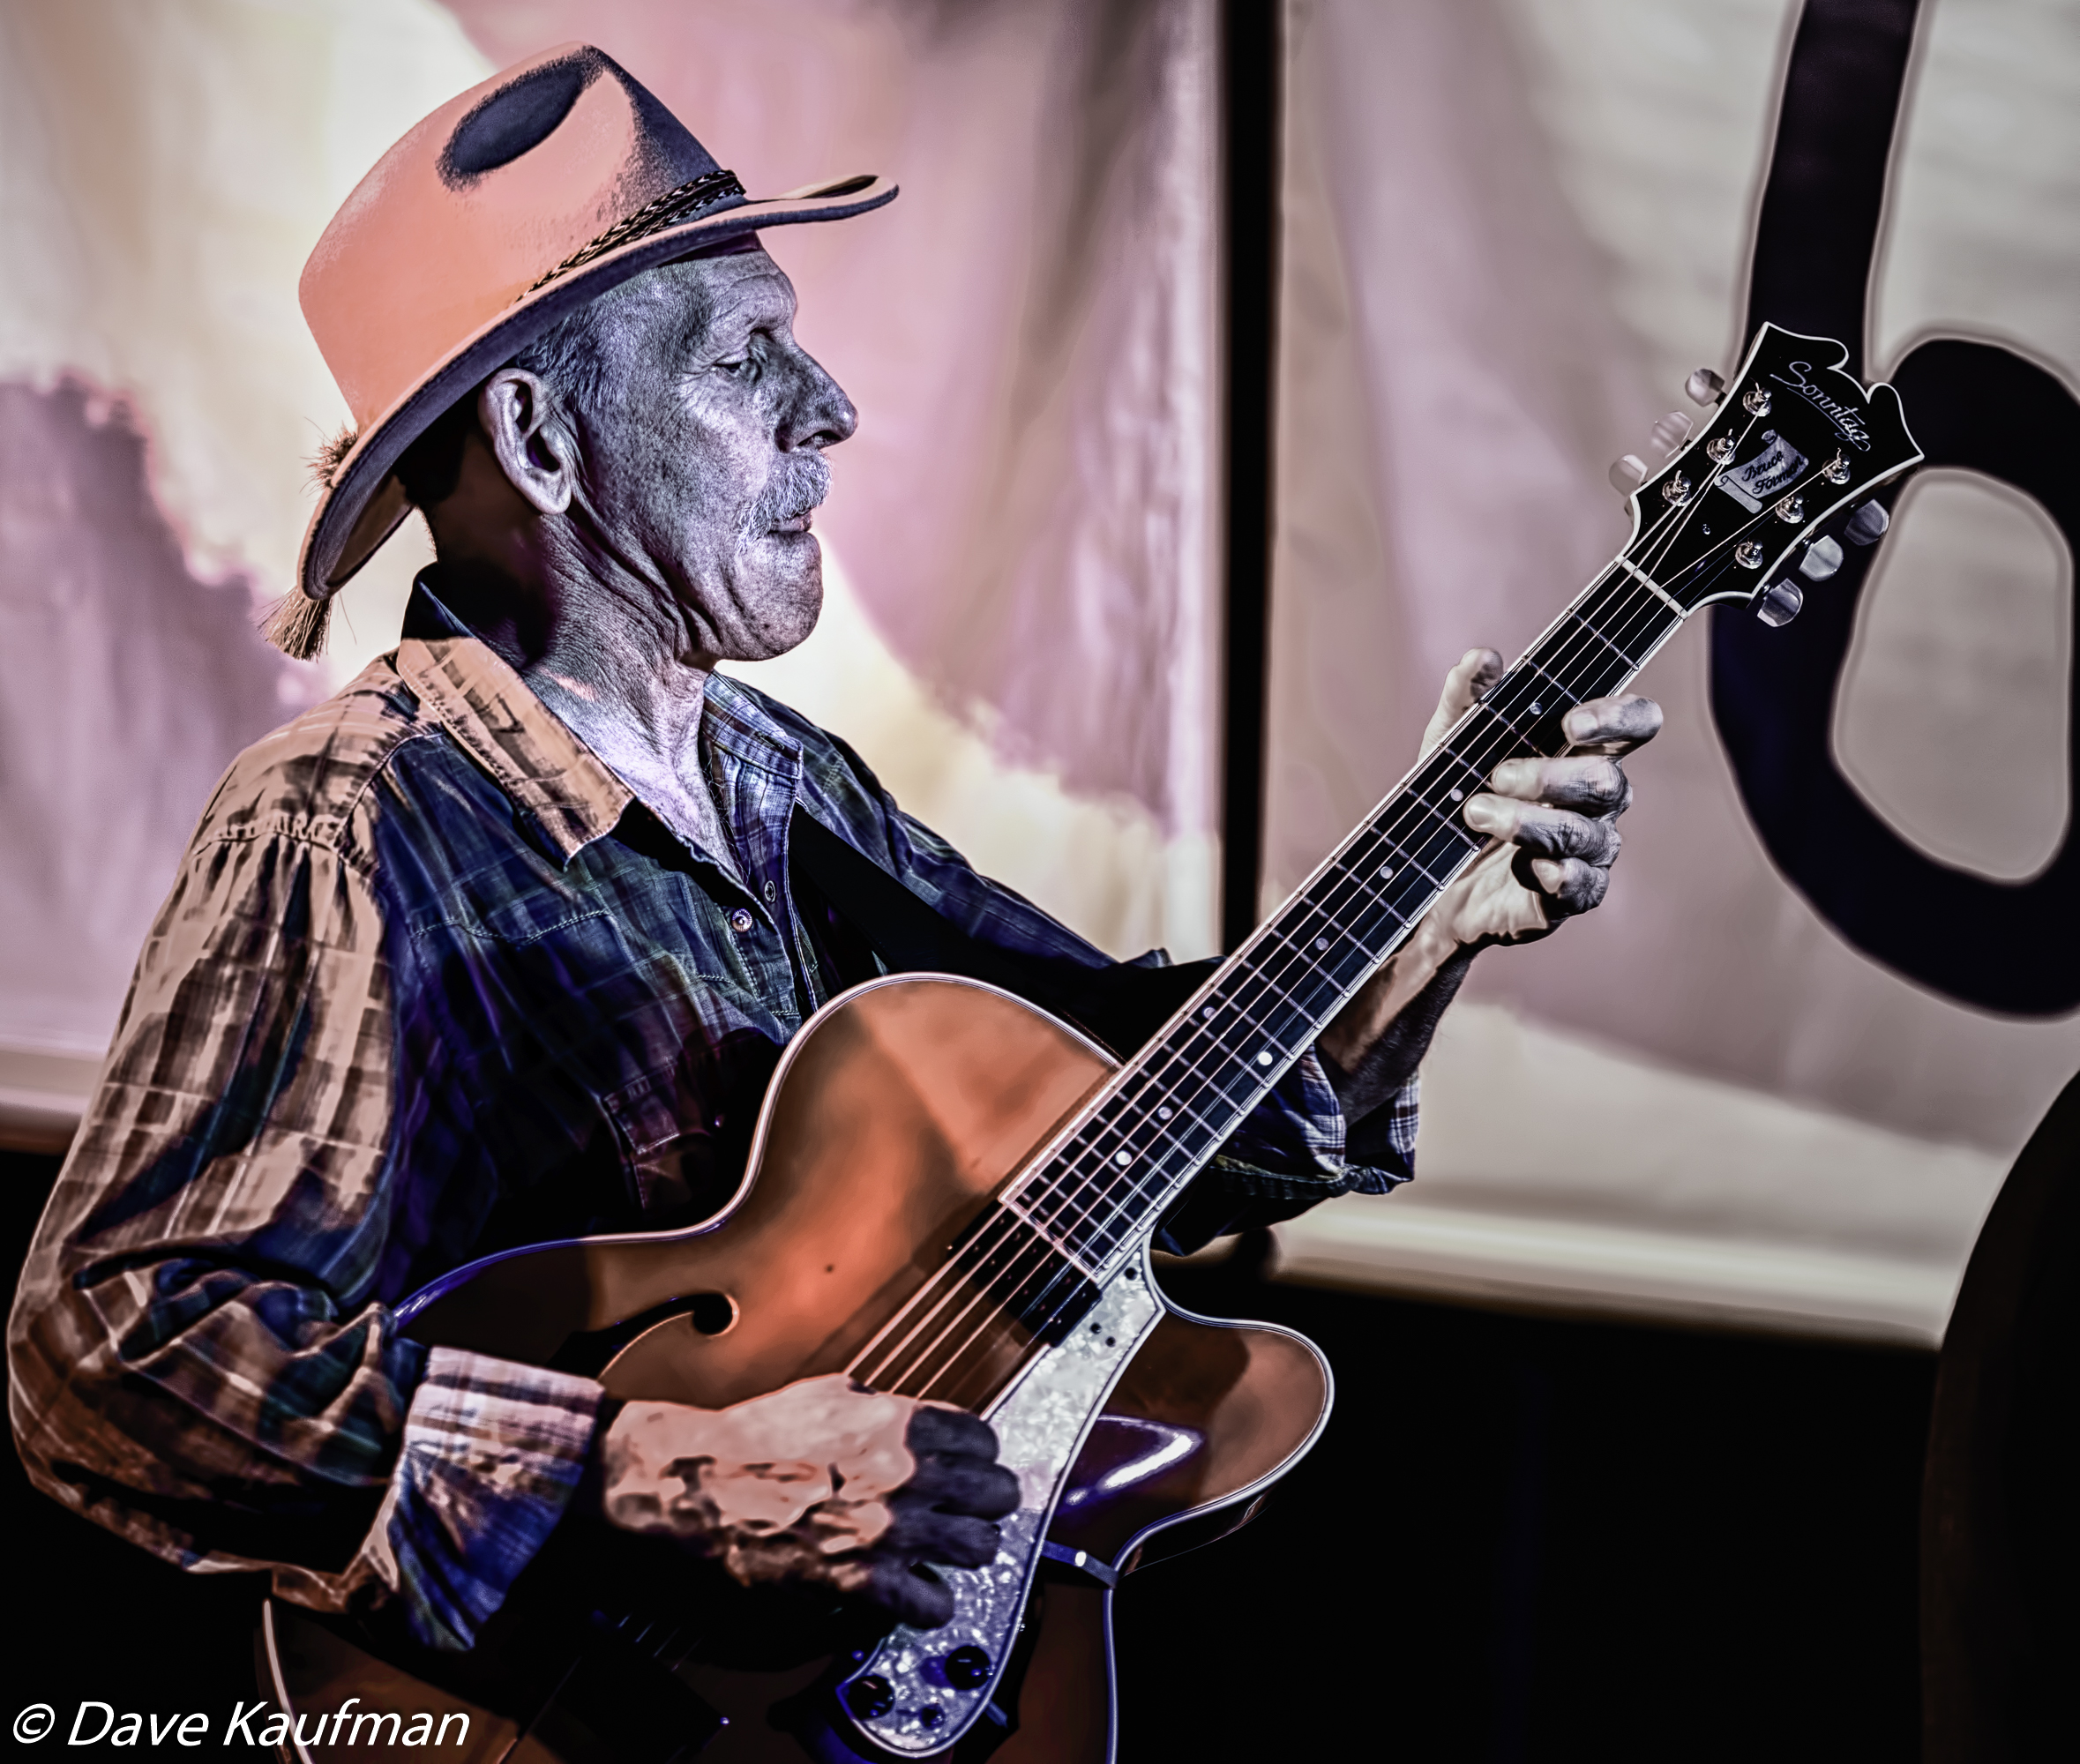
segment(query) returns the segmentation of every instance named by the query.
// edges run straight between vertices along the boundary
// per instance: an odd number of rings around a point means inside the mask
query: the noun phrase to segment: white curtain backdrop
[[[415,522],[347,593],[338,653],[321,669],[274,657],[251,625],[288,580],[307,507],[303,460],[345,415],[295,306],[301,263],[339,201],[408,123],[498,65],[575,36],[617,55],[755,189],[876,168],[904,187],[887,213],[769,241],[802,293],[801,333],[862,407],[862,432],[834,458],[826,621],[803,650],[754,674],[855,742],[906,803],[998,873],[1115,952],[1211,950],[1217,850],[1217,138],[1215,0],[12,0],[0,17],[0,1137],[59,1144],[105,1043],[138,941],[213,780],[236,750],[387,646],[425,541]],[[1690,367],[1730,364],[1796,0],[1288,0],[1283,312],[1266,901],[1289,889],[1404,769],[1448,663],[1476,642],[1515,652],[1617,547],[1625,527],[1604,471],[1672,407]],[[1932,1341],[1999,1174],[2080,1055],[2080,1024],[1997,1019],[1926,992],[1859,954],[1783,882],[1748,823],[1707,709],[1703,632],[1679,638],[1646,676],[1669,729],[1633,768],[1640,796],[1609,904],[1538,949],[1485,956],[1428,1065],[1418,1183],[1389,1200],[1338,1202],[1283,1233],[1295,1276]],[[2039,510],[1985,480],[1948,472],[1910,490],[1864,601],[1835,735],[1838,762],[1891,824],[1931,855],[1996,876],[2027,876],[2063,834],[2072,563]],[[2080,12],[2025,0],[1925,0],[1874,287],[1872,351],[1882,370],[1930,333],[1994,338],[2080,379]]]

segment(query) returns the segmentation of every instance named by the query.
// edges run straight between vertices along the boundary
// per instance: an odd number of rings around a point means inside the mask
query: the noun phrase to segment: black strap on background
[[[789,839],[790,879],[805,919],[815,928],[814,902],[821,902],[863,937],[889,972],[945,972],[996,985],[1068,1021],[1123,1059],[1134,1053],[1220,965],[1218,958],[1179,966],[1115,963],[1098,968],[1007,950],[972,937],[797,805],[792,814]],[[819,947],[842,985],[862,977],[840,956]]]

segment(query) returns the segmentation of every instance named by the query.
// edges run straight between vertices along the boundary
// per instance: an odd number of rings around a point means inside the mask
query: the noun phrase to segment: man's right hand
[[[995,1556],[999,1520],[1018,1506],[1018,1480],[997,1462],[997,1439],[989,1425],[963,1411],[869,1391],[841,1373],[804,1380],[722,1410],[632,1401],[614,1418],[598,1447],[597,1506],[609,1523],[632,1532],[667,1538],[744,1584],[828,1588],[922,1628],[945,1624],[954,1611],[950,1588],[916,1571],[924,1564],[979,1568]]]

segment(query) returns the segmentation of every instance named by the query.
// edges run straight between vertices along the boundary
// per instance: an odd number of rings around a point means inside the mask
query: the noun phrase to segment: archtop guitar
[[[1186,1539],[1231,1528],[1313,1442],[1328,1416],[1333,1385],[1321,1353],[1290,1331],[1188,1316],[1155,1286],[1148,1244],[1168,1207],[1486,842],[1460,811],[1501,759],[1565,752],[1564,713],[1622,689],[1690,616],[1713,602],[1746,602],[1776,624],[1886,519],[1874,495],[1919,461],[1894,390],[1857,383],[1840,344],[1763,325],[1729,387],[1701,372],[1691,387],[1711,413],[1656,471],[1635,466],[1630,541],[1391,794],[1134,1057],[1120,1064],[1073,1028],[995,987],[945,975],[890,975],[825,1005],[789,1045],[768,1089],[744,1183],[722,1212],[689,1230],[547,1245],[467,1266],[404,1304],[399,1320],[419,1341],[594,1372],[614,1395],[722,1407],[815,1374],[846,1371],[874,1388],[961,1405],[991,1420],[1023,1493],[990,1566],[945,1571],[957,1609],[943,1629],[899,1629],[778,1668],[746,1666],[711,1634],[601,1619],[669,1669],[678,1703],[639,1689],[602,1655],[535,1673],[535,1707],[503,1708],[401,1676],[413,1667],[274,1602],[261,1643],[267,1678],[285,1708],[316,1721],[292,1736],[303,1758],[373,1755],[349,1723],[370,1710],[440,1707],[473,1711],[467,1756],[573,1760],[585,1755],[741,1760],[981,1759],[1099,1764],[1111,1754],[1108,1603],[1121,1575]],[[600,1737],[636,1705],[647,1740]]]

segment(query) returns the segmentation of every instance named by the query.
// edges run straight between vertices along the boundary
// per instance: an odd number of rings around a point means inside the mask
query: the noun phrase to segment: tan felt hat
[[[457,399],[580,306],[647,268],[759,229],[860,214],[894,198],[894,183],[865,175],[769,198],[752,198],[655,97],[596,48],[568,43],[506,70],[433,112],[392,147],[356,188],[326,228],[303,272],[299,292],[304,316],[352,413],[355,428],[330,468],[300,554],[298,587],[274,617],[269,636],[291,654],[307,657],[322,647],[328,601],[400,525],[411,506],[393,471],[400,454]]]

